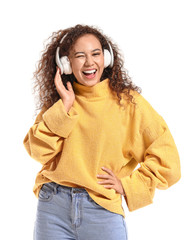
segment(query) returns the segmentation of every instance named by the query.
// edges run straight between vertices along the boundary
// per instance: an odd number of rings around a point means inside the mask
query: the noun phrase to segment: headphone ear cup
[[[106,68],[111,64],[111,60],[112,61],[110,52],[106,49],[104,49],[104,68]]]
[[[56,51],[56,53],[55,60],[57,65],[60,69],[62,75],[64,72],[63,71],[63,67],[61,61],[60,62],[59,51],[59,46]]]
[[[67,56],[64,56],[60,58],[60,61],[62,65],[63,71],[63,73],[67,75],[72,74],[72,70],[69,59]]]

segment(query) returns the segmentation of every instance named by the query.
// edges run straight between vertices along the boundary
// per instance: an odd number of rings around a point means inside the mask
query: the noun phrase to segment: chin
[[[83,85],[88,86],[93,86],[100,82],[100,78],[87,79],[85,77],[78,79],[77,77],[77,82]]]
[[[88,81],[84,81],[82,84],[86,86],[93,86],[100,82],[100,79],[99,81],[95,80],[90,81],[86,80]]]

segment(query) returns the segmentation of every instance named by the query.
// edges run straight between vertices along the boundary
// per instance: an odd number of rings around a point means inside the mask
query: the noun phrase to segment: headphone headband
[[[60,41],[60,45],[61,44],[68,34],[67,32],[62,38]]]

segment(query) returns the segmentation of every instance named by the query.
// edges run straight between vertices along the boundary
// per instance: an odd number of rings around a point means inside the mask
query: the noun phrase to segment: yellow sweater
[[[41,171],[37,174],[34,191],[37,197],[42,184],[53,181],[59,184],[71,187],[82,187],[87,190],[91,198],[99,204],[110,211],[123,215],[125,218],[121,195],[113,189],[108,189],[98,183],[97,174],[108,174],[101,169],[102,166],[111,169],[116,176],[120,179],[126,195],[125,199],[129,210],[132,211],[152,203],[153,196],[156,188],[165,189],[178,181],[181,177],[179,156],[174,140],[164,120],[141,95],[134,91],[131,92],[135,99],[136,105],[127,102],[125,98],[120,102],[125,105],[121,108],[116,99],[116,95],[112,93],[108,85],[110,79],[106,79],[94,86],[90,87],[74,82],[73,87],[76,97],[73,105],[68,113],[66,112],[61,99],[48,109],[43,108],[37,117],[34,124],[30,129],[24,139],[24,145],[29,155],[43,165]],[[135,169],[139,162],[139,167]]]

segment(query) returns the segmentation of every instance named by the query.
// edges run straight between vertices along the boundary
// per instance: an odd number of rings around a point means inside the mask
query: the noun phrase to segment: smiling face
[[[69,57],[73,73],[78,82],[83,85],[88,86],[93,86],[98,83],[99,83],[104,69],[104,57],[102,47],[100,42],[97,37],[91,34],[87,34],[78,38],[70,52]]]

